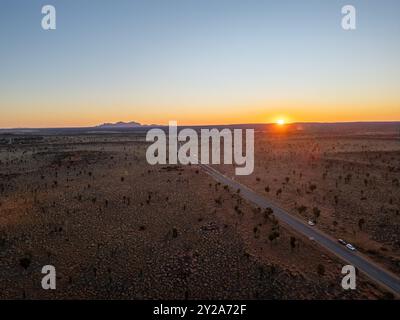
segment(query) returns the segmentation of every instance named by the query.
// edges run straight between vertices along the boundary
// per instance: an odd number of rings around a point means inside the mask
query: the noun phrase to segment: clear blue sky
[[[0,127],[91,125],[106,121],[131,120],[148,123],[175,120],[185,123],[267,122],[281,116],[294,121],[400,120],[400,1],[394,0],[290,0],[271,1],[263,0],[95,0],[45,0],[0,0]],[[55,5],[57,12],[57,30],[44,32],[41,27],[41,7],[46,4]],[[343,31],[341,27],[341,6],[351,4],[357,8],[357,31]]]

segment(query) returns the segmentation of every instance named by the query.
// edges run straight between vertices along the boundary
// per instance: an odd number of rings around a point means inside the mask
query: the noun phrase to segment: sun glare
[[[276,123],[279,125],[281,125],[281,126],[285,124],[285,120],[283,119],[278,119]]]

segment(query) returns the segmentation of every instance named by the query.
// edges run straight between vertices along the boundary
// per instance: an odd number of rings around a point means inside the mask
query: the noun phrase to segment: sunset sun
[[[278,119],[276,123],[281,126],[285,124],[286,123],[284,119]]]

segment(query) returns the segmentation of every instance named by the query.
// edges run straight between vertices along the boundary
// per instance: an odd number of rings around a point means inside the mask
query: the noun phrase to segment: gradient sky
[[[83,126],[122,120],[164,124],[171,120],[177,120],[179,124],[272,122],[281,117],[291,121],[355,121],[400,120],[400,1],[396,0],[282,0],[278,1],[258,0],[81,0],[0,0],[0,127],[34,127]],[[41,7],[46,4],[55,5],[57,12],[57,31],[44,31],[41,27]],[[357,10],[357,31],[344,31],[341,27],[341,6],[353,4]]]

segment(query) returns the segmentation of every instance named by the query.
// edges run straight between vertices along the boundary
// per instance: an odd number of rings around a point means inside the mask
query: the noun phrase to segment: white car
[[[350,250],[352,251],[356,251],[356,248],[352,245],[349,243],[345,246]]]
[[[309,220],[308,223],[310,226],[314,226],[315,224],[313,221]]]

